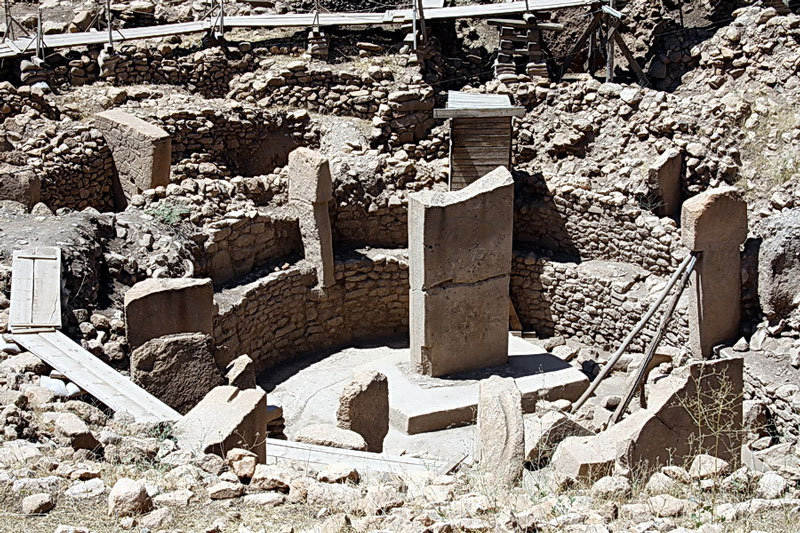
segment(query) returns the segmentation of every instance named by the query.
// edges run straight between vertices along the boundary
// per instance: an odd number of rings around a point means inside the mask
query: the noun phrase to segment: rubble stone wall
[[[511,281],[511,299],[524,327],[535,331],[543,337],[561,335],[608,350],[614,350],[646,312],[657,294],[649,294],[644,280],[653,275],[631,265],[593,261],[581,263],[556,262],[532,253],[514,252]],[[679,347],[687,343],[688,327],[685,307],[678,306],[668,328],[663,344]],[[651,339],[660,316],[659,311],[645,329],[634,338],[630,350],[643,352]]]
[[[372,134],[373,144],[386,142],[392,147],[421,140],[435,124],[431,114],[435,103],[433,88],[426,85],[411,85],[395,82],[392,71],[374,65],[362,73],[354,72],[335,72],[328,66],[310,66],[299,60],[284,66],[276,66],[266,71],[248,72],[231,83],[230,97],[266,106],[284,106],[299,107],[324,114],[346,115],[371,120],[374,128]]]
[[[211,223],[207,229],[208,237],[204,244],[208,266],[204,274],[212,278],[215,284],[220,284],[235,278],[244,276],[254,269],[277,260],[302,254],[302,246],[298,225],[296,219],[262,212],[252,215],[244,214],[239,218],[227,218]]]
[[[170,134],[172,145],[172,162],[177,163],[195,153],[206,153],[221,160],[230,168],[244,175],[268,174],[275,166],[284,166],[289,152],[298,146],[318,146],[319,132],[311,125],[308,113],[304,111],[277,113],[247,105],[223,103],[218,106],[199,108],[184,106],[177,110],[129,108],[129,112],[155,124]]]
[[[258,372],[297,355],[334,348],[353,341],[408,334],[408,263],[404,253],[397,251],[371,251],[336,260],[335,272],[336,284],[323,292],[313,289],[316,284],[316,274],[307,263],[301,262],[245,285],[223,290],[214,296],[219,308],[214,324],[214,336],[217,344],[237,354],[247,353],[254,361]]]
[[[583,260],[593,259],[631,263],[659,275],[672,273],[686,253],[680,242],[680,233],[673,220],[666,218],[658,218],[641,209],[621,193],[605,194],[578,188],[569,185],[561,186],[551,192],[542,192],[541,188],[535,193],[523,184],[518,190],[515,223],[515,242],[522,245],[542,248]]]
[[[331,216],[333,236],[335,244],[348,247],[369,246],[385,247],[389,248],[406,247],[408,242],[407,205],[386,205],[374,209],[358,204],[346,204],[334,208]]]

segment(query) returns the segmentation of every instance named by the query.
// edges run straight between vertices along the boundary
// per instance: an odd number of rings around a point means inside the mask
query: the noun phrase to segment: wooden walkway
[[[12,274],[11,305],[9,324],[11,339],[66,376],[78,386],[95,397],[113,410],[129,412],[138,421],[174,421],[181,418],[180,414],[87,351],[58,330],[61,326],[61,249],[56,247],[35,247],[13,253]]]
[[[461,6],[425,9],[425,21],[431,21],[462,18],[477,18],[519,14],[531,11],[550,11],[560,9],[594,5],[597,0],[528,0],[505,3]],[[319,13],[319,25],[323,27],[342,26],[363,26],[400,25],[411,21],[413,14],[411,8],[373,13]],[[209,20],[113,30],[113,42],[159,38],[176,35],[206,32],[212,28]],[[302,14],[228,16],[224,18],[225,28],[304,28],[314,26],[314,13]],[[109,39],[106,31],[86,32],[43,35],[44,48],[53,49],[107,44]],[[0,43],[0,58],[32,55],[36,49],[36,37],[25,37]]]
[[[66,376],[77,385],[116,412],[124,411],[129,413],[139,422],[177,421],[181,418],[180,414],[84,349],[61,332],[57,331],[12,333],[11,339]]]

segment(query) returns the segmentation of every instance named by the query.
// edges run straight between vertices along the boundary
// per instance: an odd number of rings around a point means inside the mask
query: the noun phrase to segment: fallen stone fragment
[[[195,495],[189,489],[182,489],[174,491],[160,494],[154,497],[154,501],[157,505],[162,506],[184,507],[189,505]]]
[[[142,517],[137,522],[138,526],[144,529],[155,530],[163,529],[167,525],[171,523],[174,519],[174,512],[168,507],[163,507],[158,509],[157,509]]]
[[[145,488],[143,483],[129,478],[121,478],[114,485],[109,495],[108,502],[108,511],[109,515],[122,517],[135,515],[144,513],[148,511],[152,508],[152,501]]]
[[[52,495],[45,493],[38,493],[25,497],[22,501],[22,512],[27,515],[47,513],[55,507],[55,501]]]
[[[211,499],[218,500],[236,498],[242,496],[245,490],[245,486],[237,482],[227,481],[220,481],[208,489],[208,494]]]
[[[258,464],[250,481],[248,488],[252,491],[277,491],[288,492],[292,478],[289,471],[276,465],[270,465]]]
[[[286,500],[286,496],[282,494],[273,492],[264,492],[266,493],[250,494],[244,496],[243,500],[244,504],[261,507],[275,507],[283,504]]]
[[[228,364],[225,370],[225,377],[227,384],[242,389],[256,388],[256,374],[253,360],[247,355],[241,355]]]
[[[230,467],[232,471],[239,479],[244,480],[252,478],[255,472],[258,460],[258,456],[253,452],[239,448],[234,448],[227,453],[225,462]]]
[[[522,396],[513,378],[504,378],[494,376],[480,382],[477,412],[476,445],[475,456],[482,474],[491,486],[506,486],[514,484],[522,474],[524,455],[524,429],[522,411]]]
[[[595,497],[606,499],[623,499],[630,495],[631,489],[630,481],[626,477],[620,476],[605,476],[594,483],[591,489],[591,493]]]
[[[699,480],[722,477],[730,472],[730,464],[726,461],[707,454],[698,454],[693,460],[689,470],[689,474],[693,480]]]
[[[771,499],[775,499],[781,497],[789,489],[789,484],[786,479],[777,473],[773,472],[766,472],[758,481],[755,495],[760,498]]]
[[[655,516],[660,517],[675,517],[690,513],[697,508],[697,504],[688,500],[681,499],[665,494],[650,496],[647,501],[647,505]]]
[[[525,459],[540,467],[548,463],[559,443],[568,437],[575,436],[586,436],[593,435],[592,431],[573,420],[569,415],[556,411],[547,411],[540,417],[530,417],[524,421],[525,429]]]
[[[55,533],[90,533],[89,529],[84,527],[76,526],[62,525],[58,525],[54,532]]]
[[[67,439],[70,446],[77,450],[82,449],[93,450],[101,446],[86,424],[76,415],[72,413],[59,413],[55,418],[55,427],[58,434]]]
[[[388,381],[385,375],[375,371],[364,371],[355,376],[351,382],[345,387],[340,398],[337,413],[337,425],[341,428],[354,431],[362,436],[366,442],[368,451],[375,452],[383,452],[383,442],[389,430],[389,396]]]
[[[346,430],[330,424],[313,424],[305,427],[297,434],[296,439],[299,442],[345,449],[367,451],[367,444],[363,437],[354,431]]]
[[[266,462],[267,409],[266,394],[261,388],[241,390],[231,386],[221,386],[213,389],[175,425],[175,432],[178,438],[178,444],[183,449],[194,450],[223,456],[226,451],[235,448],[243,448],[253,451],[258,457],[258,462]]]
[[[358,483],[360,477],[358,472],[356,469],[344,464],[331,464],[325,466],[318,474],[317,479],[322,482],[331,483]]]
[[[657,472],[652,474],[645,486],[645,489],[648,494],[654,495],[668,493],[674,490],[678,486],[675,480],[661,472]]]
[[[69,497],[77,499],[91,499],[101,496],[106,490],[106,485],[100,478],[90,479],[90,480],[77,482],[67,489],[64,494]]]

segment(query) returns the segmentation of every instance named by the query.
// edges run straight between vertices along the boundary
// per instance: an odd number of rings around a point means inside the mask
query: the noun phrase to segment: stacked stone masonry
[[[214,322],[214,336],[217,344],[233,353],[247,353],[253,360],[258,372],[298,355],[320,350],[327,350],[354,340],[377,339],[408,333],[408,262],[403,251],[368,251],[357,251],[347,258],[337,257],[335,268],[336,284],[324,291],[314,290],[317,275],[304,261],[249,283],[220,291],[214,296],[219,310]]]
[[[579,263],[556,262],[532,253],[514,253],[511,280],[511,299],[525,329],[533,330],[543,337],[559,335],[607,350],[613,350],[633,328],[655,299],[657,291],[647,290],[665,281],[642,269],[629,264],[594,261]],[[669,325],[663,344],[678,347],[684,346],[688,337],[688,326],[685,306],[679,306]],[[631,351],[643,352],[653,335],[660,316],[660,311],[642,332],[633,339]]]

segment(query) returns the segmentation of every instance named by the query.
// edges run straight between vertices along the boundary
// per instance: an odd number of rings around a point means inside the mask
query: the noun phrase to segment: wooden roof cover
[[[448,100],[445,108],[434,109],[434,118],[488,117],[501,117],[524,116],[525,108],[511,105],[508,95],[467,93],[458,91],[448,91]]]

